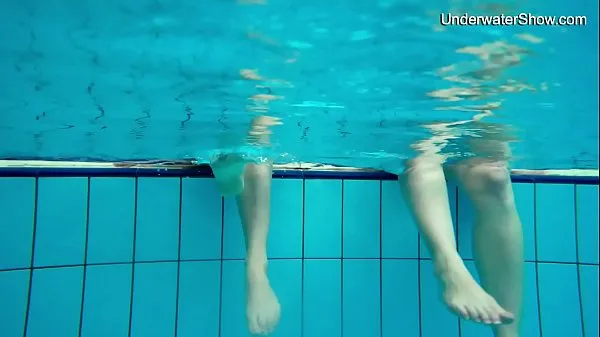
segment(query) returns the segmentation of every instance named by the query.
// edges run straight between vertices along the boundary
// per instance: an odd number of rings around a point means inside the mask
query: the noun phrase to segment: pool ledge
[[[142,161],[120,162],[88,162],[66,161],[34,161],[0,160],[0,177],[52,177],[83,176],[97,177],[101,176],[140,177],[212,177],[212,173],[208,165],[196,165],[187,161]],[[397,180],[396,175],[376,170],[308,163],[290,163],[281,165],[274,165],[274,178],[335,179],[388,180]],[[538,170],[512,169],[511,174],[513,182],[546,183],[599,184],[599,170],[582,170],[578,169],[566,170]]]

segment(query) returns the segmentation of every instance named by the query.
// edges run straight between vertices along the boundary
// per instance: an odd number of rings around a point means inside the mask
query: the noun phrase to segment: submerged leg
[[[477,269],[484,287],[498,302],[502,306],[514,314],[514,321],[509,324],[494,326],[495,337],[517,337],[522,300],[523,282],[523,237],[521,223],[516,208],[509,172],[504,162],[491,163],[480,160],[473,160],[457,166],[453,169],[463,188],[469,196],[474,206],[475,216],[473,243]]]
[[[280,314],[280,305],[277,298],[270,285],[267,275],[267,240],[270,217],[271,164],[256,164],[248,163],[244,173],[245,187],[242,192],[237,198],[238,209],[244,231],[246,250],[246,279],[247,295],[246,302],[247,306],[246,311],[250,332],[256,334],[265,334],[273,331],[279,320]]]
[[[512,315],[499,306],[494,299],[479,286],[467,269],[457,251],[444,173],[441,163],[423,158],[417,158],[408,164],[404,173],[400,178],[404,198],[412,212],[421,234],[431,251],[437,276],[442,284],[444,293],[443,298],[448,307],[454,312],[464,318],[488,324],[498,324],[512,319]]]
[[[276,296],[270,285],[267,275],[267,240],[270,218],[270,200],[272,171],[271,164],[265,162],[257,163],[237,153],[233,153],[218,156],[211,164],[218,187],[221,193],[225,195],[236,196],[237,206],[245,237],[246,257],[246,313],[249,330],[252,334],[267,334],[273,331],[279,321],[280,313],[280,305]],[[265,116],[259,116],[253,120],[248,135],[248,140],[251,144],[259,146],[268,145],[270,132],[269,127],[278,124],[278,120],[274,118]]]

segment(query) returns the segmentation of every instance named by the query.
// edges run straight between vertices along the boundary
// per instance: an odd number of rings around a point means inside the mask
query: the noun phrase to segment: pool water
[[[191,159],[206,163],[213,150],[242,147],[250,119],[264,113],[282,121],[274,129],[267,155],[277,162],[314,162],[357,167],[398,168],[406,158],[414,156],[414,145],[437,136],[447,143],[442,151],[450,158],[476,155],[468,140],[491,137],[511,144],[514,167],[533,169],[598,168],[598,3],[594,1],[489,1],[437,0],[424,3],[413,0],[295,1],[283,0],[130,1],[6,0],[0,6],[3,37],[0,47],[0,74],[5,84],[0,89],[0,159],[128,160],[133,159]],[[501,13],[585,17],[585,26],[441,26],[440,13],[496,15]],[[483,115],[482,124],[471,121]]]
[[[309,170],[275,170],[269,240],[269,277],[282,305],[281,320],[272,337],[492,337],[490,328],[452,316],[442,303],[429,254],[402,199],[396,176],[407,159],[432,150],[450,162],[476,156],[511,160],[516,201],[523,225],[525,246],[525,286],[521,337],[598,337],[598,1],[580,1],[386,0],[321,1],[261,0],[46,0],[5,0],[0,3],[0,186],[0,337],[246,337],[243,236],[233,199],[220,197],[210,172],[201,167],[113,168],[114,161],[205,163],[221,152],[238,152],[250,159],[271,159],[276,163],[324,163]],[[441,13],[484,15],[524,14],[578,18],[579,26],[442,26]],[[471,246],[472,206],[459,188],[448,184],[458,249],[470,270],[476,274]],[[262,117],[272,122],[260,135],[248,134],[249,125]],[[345,169],[338,166],[388,171]],[[54,161],[40,165],[30,160]]]

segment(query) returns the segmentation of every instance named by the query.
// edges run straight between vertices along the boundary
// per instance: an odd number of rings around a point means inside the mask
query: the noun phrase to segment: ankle
[[[452,265],[458,263],[462,265],[463,261],[459,254],[455,251],[449,251],[447,252],[440,253],[434,254],[436,253],[432,254],[432,258],[434,265],[442,267],[447,267],[448,265]]]
[[[433,257],[434,268],[437,275],[442,275],[454,272],[459,269],[466,268],[463,261],[460,256],[456,253],[449,254],[440,254]]]
[[[267,275],[267,264],[266,259],[247,259],[246,264],[246,276],[249,281],[261,281],[267,278],[266,273]]]

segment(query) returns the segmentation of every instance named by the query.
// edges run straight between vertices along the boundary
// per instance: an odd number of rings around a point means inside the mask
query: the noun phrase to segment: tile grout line
[[[301,320],[300,329],[300,336],[304,337],[304,331],[305,317],[304,313],[305,309],[304,303],[305,283],[305,224],[306,202],[306,180],[302,177],[302,222],[301,231],[302,229],[301,238],[301,254],[302,258],[301,263],[301,313],[300,322]]]
[[[83,325],[84,314],[85,294],[86,284],[88,253],[89,234],[90,212],[91,188],[91,178],[87,176],[87,189],[86,212],[86,220],[85,224],[86,230],[85,230],[84,253],[84,258],[82,282],[81,303],[80,309],[78,333],[78,337],[81,337],[82,333]]]
[[[420,243],[421,239],[420,234],[421,233],[417,232],[417,270],[417,279],[418,285],[417,283],[418,297],[418,325],[419,337],[423,337],[422,320],[422,302],[421,269],[421,261],[420,257],[421,253],[421,245]]]
[[[383,337],[383,239],[382,212],[382,207],[383,193],[382,191],[383,187],[383,183],[380,179],[379,184],[379,269],[380,267],[379,274],[379,317],[380,333],[380,337]]]
[[[455,216],[453,219],[453,227],[455,227],[455,241],[457,252],[460,256],[460,246],[459,231],[460,231],[459,227],[460,220],[459,222],[460,217],[459,194],[458,186],[454,186],[454,190],[455,204],[454,206],[455,210]],[[462,321],[459,315],[457,315],[457,321],[458,337],[462,337]]]
[[[224,241],[225,207],[225,200],[223,196],[221,196],[221,227],[220,250],[219,277],[219,298],[218,321],[218,328],[217,326],[218,333],[218,337],[222,337],[222,316],[223,312],[222,308],[223,292],[223,271]]]
[[[131,276],[130,295],[129,312],[128,333],[128,337],[131,337],[132,326],[134,293],[135,268],[136,262],[136,249],[137,229],[138,203],[139,177],[135,177],[134,183],[135,187],[134,196],[134,210],[133,233],[132,256]]]
[[[579,224],[578,209],[577,205],[578,201],[577,194],[577,186],[575,183],[573,186],[574,218],[575,238],[575,243],[576,263],[577,261],[576,270],[577,284],[579,305],[580,317],[582,336],[586,336],[585,331],[585,325],[583,319],[584,315],[583,304],[583,298],[581,288],[581,273],[579,264],[580,260],[579,249]]]
[[[182,177],[179,177],[179,197],[178,220],[178,241],[177,258],[176,281],[175,307],[174,335],[174,337],[177,337],[179,332],[178,330],[179,308],[180,284],[181,253],[182,233],[182,219],[183,185],[183,181]]]
[[[340,257],[341,255],[340,264],[340,324],[341,322],[340,331],[340,337],[344,337],[344,309],[343,311],[344,305],[344,291],[343,293],[344,285],[344,273],[343,275],[344,267],[344,259],[343,261],[344,253],[344,199],[345,181],[343,178],[341,181],[341,234],[340,232],[341,238],[341,252]]]
[[[32,243],[31,247],[30,268],[28,287],[28,291],[26,301],[26,309],[24,323],[23,333],[23,337],[27,337],[28,331],[29,319],[31,303],[31,297],[33,281],[35,266],[34,268],[35,258],[35,250],[37,231],[38,214],[39,192],[39,178],[36,176],[34,186],[34,196],[32,232]]]
[[[533,200],[534,230],[534,258],[536,262],[534,264],[535,270],[536,292],[536,298],[538,313],[538,326],[540,337],[543,337],[541,306],[540,299],[540,293],[539,286],[540,288],[539,277],[538,250],[538,241],[537,232],[538,226],[537,219],[538,221],[537,212],[537,184],[533,183]]]
[[[13,268],[0,270],[0,273],[7,272],[54,269],[90,266],[108,266],[119,265],[142,264],[167,263],[177,263],[178,259],[171,259],[169,260],[162,260],[127,262],[122,261],[110,262],[104,262],[81,264],[74,264],[46,266]],[[380,258],[364,257],[347,257],[343,258],[335,257],[312,257],[308,258],[296,257],[278,257],[274,258],[269,258],[268,261],[279,260],[306,260],[310,261],[315,260],[325,261],[338,260],[380,260],[403,261],[432,261],[432,258],[428,257],[421,258],[407,257]],[[524,263],[548,265],[567,265],[600,267],[600,264],[583,262],[545,261],[526,260]],[[212,259],[181,259],[180,262],[208,262],[231,261],[244,261],[244,258],[230,258],[226,259],[214,258]],[[472,262],[474,259],[465,258],[464,261]]]

